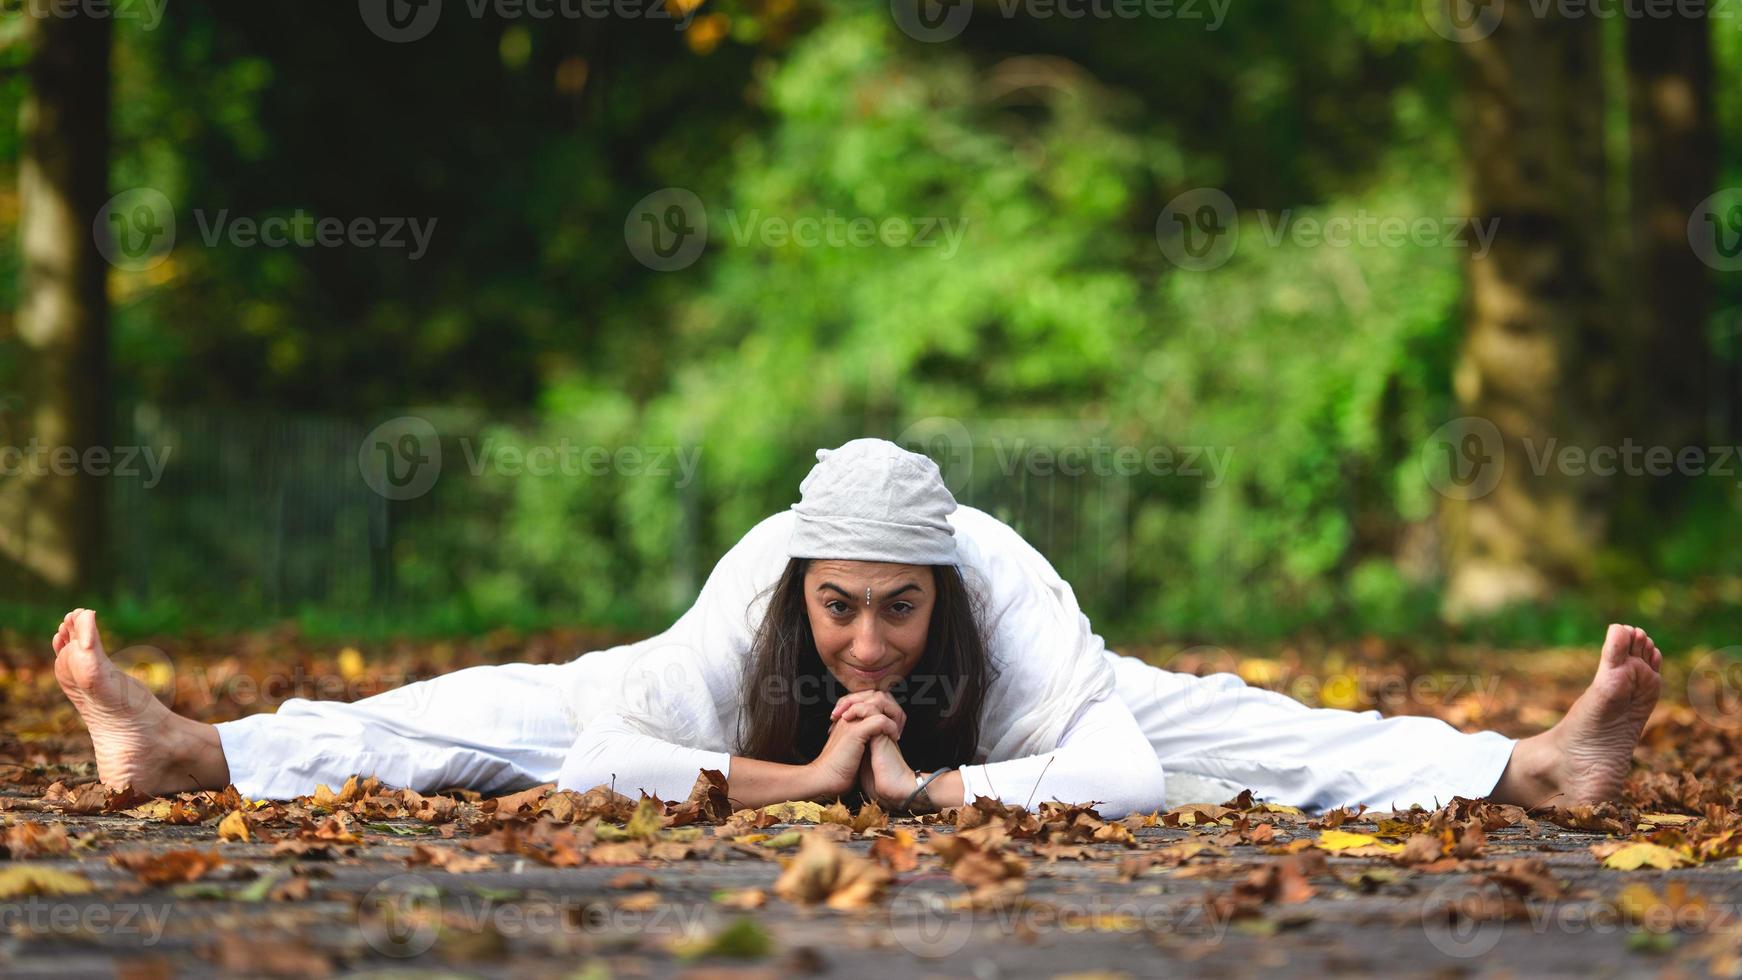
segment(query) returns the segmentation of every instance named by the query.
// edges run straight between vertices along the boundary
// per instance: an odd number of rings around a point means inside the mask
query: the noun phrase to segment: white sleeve
[[[631,797],[640,790],[664,800],[686,799],[701,769],[717,769],[729,778],[731,741],[725,733],[707,665],[686,646],[664,645],[643,651],[616,682],[620,686],[606,698],[611,708],[587,721],[566,756],[558,780],[558,788],[583,791],[604,783]]]
[[[1096,802],[1099,814],[1110,819],[1161,808],[1164,800],[1164,772],[1150,743],[1125,704],[1114,696],[1086,704],[1070,722],[1057,748],[1053,752],[982,765],[960,767],[965,804],[980,795],[1031,808],[1049,799],[1074,804]]]
[[[622,715],[609,715],[590,722],[569,751],[558,779],[558,789],[583,791],[604,783],[618,792],[633,798],[639,791],[665,801],[682,801],[688,797],[701,769],[715,769],[730,779],[730,754],[678,745],[643,734]]]
[[[616,689],[590,692],[596,713],[585,719],[559,773],[558,788],[582,791],[604,783],[629,796],[641,790],[665,800],[686,799],[701,769],[716,769],[727,776],[743,710],[740,693],[754,631],[766,603],[765,589],[776,580],[786,561],[784,553],[792,516],[784,512],[759,523],[715,565],[693,606],[665,633],[633,645],[629,664],[609,681]]]

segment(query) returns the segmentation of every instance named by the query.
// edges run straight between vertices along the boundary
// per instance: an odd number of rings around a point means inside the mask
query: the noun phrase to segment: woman
[[[359,773],[423,791],[462,785],[492,794],[548,781],[579,790],[603,783],[668,799],[685,797],[702,768],[725,772],[736,806],[837,797],[858,788],[887,806],[917,810],[954,806],[982,795],[1025,806],[1046,799],[1096,804],[1107,817],[1252,789],[1260,799],[1306,807],[1431,805],[1460,794],[1520,804],[1595,801],[1618,795],[1644,722],[1657,700],[1661,654],[1640,629],[1611,625],[1592,686],[1553,729],[1517,742],[1492,732],[1465,735],[1434,719],[1312,709],[1224,674],[1203,678],[1168,672],[1108,651],[1079,610],[1071,588],[1014,531],[983,512],[956,505],[931,460],[881,440],[860,439],[819,455],[796,505],[754,527],[715,567],[694,606],[664,634],[561,664],[475,667],[354,703],[287,701],[277,713],[211,726],[175,715],[105,657],[90,610],[69,613],[54,640],[57,678],[91,730],[102,782],[154,794],[233,783],[250,798],[290,798]]]

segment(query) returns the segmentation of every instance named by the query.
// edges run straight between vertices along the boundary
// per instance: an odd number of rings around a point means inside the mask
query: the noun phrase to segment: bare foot
[[[1641,628],[1616,624],[1609,627],[1594,680],[1559,723],[1546,732],[1519,742],[1494,797],[1523,805],[1591,803],[1617,799],[1631,765],[1632,753],[1660,694],[1662,654]]]
[[[78,608],[65,617],[53,641],[56,680],[83,719],[92,737],[99,778],[106,786],[156,795],[200,787],[199,776],[218,779],[202,788],[220,789],[228,780],[215,728],[172,713],[142,682],[121,670],[109,659],[101,645],[94,611]],[[223,776],[213,769],[212,751]]]

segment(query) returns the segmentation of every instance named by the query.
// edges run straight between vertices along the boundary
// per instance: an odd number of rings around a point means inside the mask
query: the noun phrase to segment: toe
[[[1602,666],[1618,666],[1624,663],[1628,657],[1631,643],[1631,634],[1629,628],[1620,624],[1611,624],[1606,635],[1601,655]]]
[[[94,611],[86,609],[81,609],[77,611],[72,631],[72,638],[84,646],[96,647],[97,628]]]

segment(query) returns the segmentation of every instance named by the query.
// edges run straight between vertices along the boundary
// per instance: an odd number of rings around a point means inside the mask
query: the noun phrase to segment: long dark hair
[[[767,609],[753,643],[750,668],[743,683],[740,734],[741,755],[767,761],[801,765],[815,759],[827,741],[832,706],[847,691],[822,664],[809,624],[803,583],[810,559],[791,559],[772,591]],[[904,758],[915,768],[930,771],[944,765],[958,766],[974,762],[979,737],[980,715],[992,673],[981,628],[980,598],[969,589],[955,565],[931,566],[936,590],[924,651],[905,681],[890,692],[908,715],[899,744]]]

